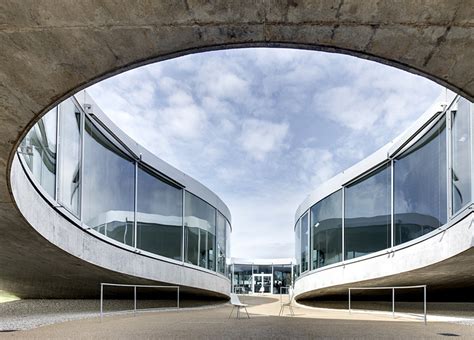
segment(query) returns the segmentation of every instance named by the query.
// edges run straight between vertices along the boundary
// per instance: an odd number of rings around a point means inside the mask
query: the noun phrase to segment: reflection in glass
[[[217,250],[217,271],[223,274],[225,274],[226,259],[225,246],[226,218],[219,212],[217,212],[216,228],[217,236],[216,242]]]
[[[109,237],[128,245],[132,246],[134,242],[134,180],[135,164],[130,159],[107,139],[90,121],[86,120],[85,124],[84,157],[83,206],[84,211],[83,218],[86,224]]]
[[[391,170],[390,163],[354,184],[346,187],[344,195],[345,203],[344,225],[345,259],[350,259],[391,247]]]
[[[470,107],[470,103],[464,99],[460,99],[458,103],[458,110],[452,112],[452,197],[453,213],[457,212],[471,201],[471,138]]]
[[[209,269],[215,270],[215,235],[216,209],[198,197],[186,191],[185,196],[185,261]]]
[[[81,141],[80,137],[81,117],[80,110],[75,104],[72,99],[68,99],[59,105],[59,146],[59,194],[58,201],[71,212],[79,217],[80,181],[80,171]]]
[[[22,141],[19,151],[31,172],[34,177],[44,190],[53,198],[55,198],[56,162],[57,128],[57,108],[54,108],[38,121],[28,133]]]
[[[227,219],[226,220],[226,234],[225,239],[226,243],[225,248],[225,253],[226,259],[225,259],[227,275],[230,279],[231,274],[229,269],[231,265],[231,240],[230,242],[231,235],[231,226]]]
[[[394,162],[394,204],[395,214],[394,218],[395,238],[395,243],[400,244],[414,239],[432,231],[446,223],[447,219],[447,193],[446,172],[447,167],[446,148],[446,129],[445,119],[443,118],[406,152]]]
[[[233,267],[233,282],[234,292],[239,293],[248,293],[252,291],[252,265],[248,265],[234,264]]]
[[[308,246],[309,238],[309,222],[308,213],[306,213],[301,219],[301,273],[303,273],[309,269],[309,244]]]
[[[312,259],[313,270],[319,268],[338,262],[342,260],[342,190],[339,190],[315,204],[311,209],[311,220],[313,240]]]
[[[301,217],[297,222],[295,228],[295,255],[296,263],[294,273],[295,277],[299,277],[300,276],[301,258],[301,223],[300,225]]]
[[[273,269],[273,293],[276,294],[280,294],[281,292],[281,287],[286,288],[284,289],[283,289],[282,293],[286,293],[291,285],[291,265],[282,265],[280,266],[274,266]]]
[[[182,234],[182,190],[165,182],[152,174],[140,166],[138,169],[137,188],[137,248],[142,249],[163,256],[177,260],[181,260]]]

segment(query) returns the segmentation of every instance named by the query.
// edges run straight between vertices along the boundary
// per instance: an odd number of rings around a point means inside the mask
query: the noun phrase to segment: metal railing
[[[427,314],[426,309],[427,311],[426,293],[427,285],[416,285],[414,286],[405,286],[383,287],[357,287],[349,288],[348,297],[348,301],[349,313],[353,312],[352,311],[351,306],[351,290],[392,290],[392,317],[395,318],[395,289],[414,289],[423,288],[423,308],[424,320],[425,326],[427,323]]]
[[[103,309],[104,295],[104,286],[121,287],[133,287],[134,295],[133,302],[134,300],[134,306],[133,310],[125,310],[119,312],[133,312],[136,316],[137,310],[137,288],[148,288],[171,289],[177,289],[177,298],[176,303],[177,301],[176,309],[180,308],[180,286],[168,286],[146,285],[139,285],[121,284],[105,283],[101,283],[100,292],[100,316],[101,322],[104,314],[105,314]],[[140,311],[145,311],[162,309],[164,308],[148,308],[144,309],[140,309]],[[112,313],[114,312],[109,312]]]

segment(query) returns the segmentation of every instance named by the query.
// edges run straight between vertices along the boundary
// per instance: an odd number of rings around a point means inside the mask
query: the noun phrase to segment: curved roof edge
[[[134,155],[136,159],[144,163],[183,186],[186,190],[204,200],[220,211],[228,220],[231,224],[232,229],[232,223],[230,210],[220,197],[211,190],[195,179],[174,167],[157,156],[135,141],[116,125],[104,112],[98,105],[86,90],[82,90],[73,95],[84,111],[90,115],[107,128],[111,134],[127,147]]]
[[[435,118],[446,110],[456,99],[458,95],[450,90],[444,88],[442,92],[430,107],[411,125],[401,134],[385,145],[376,151],[352,166],[331,178],[315,189],[310,193],[298,207],[295,213],[295,223],[309,209],[315,204],[324,198],[342,188],[342,186],[354,180],[387,161],[391,159],[408,143]]]

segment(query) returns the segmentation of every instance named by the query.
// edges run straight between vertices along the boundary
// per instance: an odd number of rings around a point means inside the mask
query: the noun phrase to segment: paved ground
[[[105,317],[102,322],[97,317],[41,327],[32,330],[0,333],[0,338],[13,339],[19,338],[38,339],[89,339],[93,338],[108,339],[180,339],[275,339],[312,338],[337,338],[382,339],[442,338],[456,336],[474,339],[474,325],[439,322],[429,322],[427,326],[415,319],[398,317],[394,320],[389,316],[358,313],[351,315],[342,311],[325,311],[299,307],[295,307],[295,317],[277,317],[280,306],[278,299],[266,297],[243,297],[245,301],[251,305],[248,309],[252,319],[227,319],[232,307],[228,305],[205,309],[142,313],[137,316],[129,315],[118,315]]]

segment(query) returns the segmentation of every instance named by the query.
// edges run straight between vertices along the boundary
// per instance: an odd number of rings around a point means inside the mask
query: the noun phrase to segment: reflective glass
[[[185,218],[184,222],[185,226],[185,261],[209,269],[215,270],[215,236],[216,210],[206,202],[189,192],[185,192]]]
[[[446,223],[447,219],[447,199],[446,128],[445,119],[443,118],[406,152],[394,162],[394,220],[395,244],[400,244],[414,239],[432,231]]]
[[[79,109],[75,104],[72,99],[68,99],[59,105],[59,165],[58,169],[59,175],[59,194],[58,201],[71,212],[79,217],[80,181],[80,171],[81,165],[80,161],[81,151],[81,139],[80,135],[81,125],[81,114]]]
[[[300,220],[302,219],[299,219],[296,224],[295,229],[295,253],[296,265],[295,267],[296,269],[294,273],[295,277],[299,277],[300,273],[301,261],[301,227]]]
[[[309,269],[309,244],[308,246],[309,238],[309,220],[308,213],[306,213],[301,219],[301,273],[303,273]]]
[[[217,238],[216,244],[217,248],[217,271],[223,274],[225,274],[226,259],[225,246],[226,218],[219,212],[217,212],[216,228]]]
[[[133,246],[134,240],[134,184],[135,164],[130,159],[107,139],[90,121],[86,120],[85,124],[84,145],[83,218],[86,224],[111,238],[128,245]]]
[[[391,247],[391,170],[390,163],[354,184],[345,188],[344,196],[345,202],[344,208],[345,212],[344,217],[345,259],[350,259]]]
[[[313,270],[324,266],[342,261],[342,190],[339,190],[315,204],[311,209],[311,224],[313,241],[312,260]]]
[[[226,270],[229,271],[226,275],[230,277],[230,273],[229,269],[231,265],[231,226],[227,219],[226,220],[226,234],[225,238],[226,244],[226,249],[225,253],[226,257],[225,261],[226,263]]]
[[[274,266],[273,269],[273,294],[287,293],[288,287],[292,286],[291,285],[291,265],[285,266],[287,265],[283,265],[279,266]],[[281,291],[282,286],[284,288],[282,292]]]
[[[26,135],[21,144],[19,151],[25,161],[33,176],[45,191],[53,198],[55,198],[56,165],[57,127],[57,108],[54,108],[41,118]]]
[[[253,265],[253,273],[256,274],[271,274],[272,272],[272,266],[270,265]]]
[[[138,170],[137,187],[137,248],[142,249],[163,256],[177,260],[181,260],[182,255],[182,221],[183,217],[182,206],[182,189],[176,187],[159,178],[143,168],[139,166]]]
[[[458,109],[452,113],[452,197],[453,213],[457,212],[471,201],[471,178],[472,174],[471,169],[471,134],[470,111],[471,104],[466,100],[461,98],[458,103]]]
[[[239,293],[248,293],[252,291],[252,265],[233,264],[233,282],[234,292]]]

